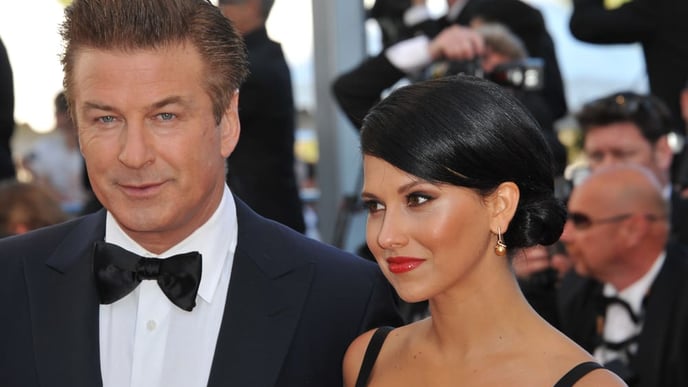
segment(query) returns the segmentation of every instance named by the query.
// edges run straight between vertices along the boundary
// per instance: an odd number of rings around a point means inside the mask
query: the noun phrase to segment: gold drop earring
[[[495,247],[494,246],[495,254],[498,256],[502,256],[506,255],[507,250],[507,246],[506,245],[503,241],[500,227],[498,225],[498,238]]]

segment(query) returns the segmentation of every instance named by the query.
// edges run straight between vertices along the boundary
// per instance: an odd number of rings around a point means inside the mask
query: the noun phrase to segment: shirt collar
[[[161,254],[157,255],[148,251],[131,238],[125,233],[108,210],[106,217],[106,224],[105,241],[112,243],[142,256],[151,257],[166,257],[191,251],[198,251],[202,256],[202,274],[198,295],[205,301],[210,303],[217,289],[223,269],[230,269],[236,247],[238,234],[235,202],[227,186],[225,186],[222,199],[218,207],[210,218],[201,226],[185,239]]]
[[[643,276],[634,283],[619,293],[612,285],[608,283],[604,285],[603,294],[606,296],[616,296],[625,301],[630,305],[634,313],[639,314],[643,308],[642,303],[664,262],[666,257],[666,252],[662,251],[651,267]]]
[[[662,195],[665,200],[670,201],[672,194],[672,188],[670,184],[669,184],[665,186],[662,191]]]

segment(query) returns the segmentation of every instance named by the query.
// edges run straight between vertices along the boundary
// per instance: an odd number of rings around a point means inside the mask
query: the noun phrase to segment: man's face
[[[631,122],[620,122],[607,125],[592,127],[587,130],[585,137],[584,150],[589,162],[592,171],[604,166],[627,163],[637,164],[648,168],[655,173],[662,183],[666,183],[669,166],[671,162],[670,149],[668,156],[660,143],[665,139],[660,139],[657,144],[652,144],[644,138],[639,128]],[[665,158],[669,157],[668,164]]]
[[[180,44],[158,49],[135,50],[126,52],[84,49],[77,54],[74,69],[73,96],[80,143],[94,191],[101,202],[114,216],[126,233],[144,247],[155,253],[163,252],[188,236],[208,219],[218,206],[224,189],[225,161],[238,141],[237,94],[232,100],[219,124],[214,119],[211,100],[204,88],[204,65],[196,49],[191,44]]]
[[[629,209],[615,208],[611,193],[606,192],[602,182],[590,182],[574,189],[568,203],[568,209],[569,215],[572,219],[567,220],[560,240],[565,244],[572,265],[578,274],[585,276],[590,276],[602,280],[609,277],[608,271],[613,267],[612,263],[619,258],[619,226],[629,218],[624,216]],[[578,222],[581,215],[591,222]]]

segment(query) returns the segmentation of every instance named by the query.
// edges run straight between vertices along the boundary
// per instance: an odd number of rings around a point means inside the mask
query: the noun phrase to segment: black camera
[[[542,89],[544,85],[544,62],[542,58],[528,58],[521,60],[508,62],[498,65],[489,73],[484,72],[479,59],[468,61],[441,61],[432,63],[426,70],[422,76],[423,79],[431,79],[460,74],[466,74],[475,76],[486,79],[503,86],[521,90],[533,91]]]

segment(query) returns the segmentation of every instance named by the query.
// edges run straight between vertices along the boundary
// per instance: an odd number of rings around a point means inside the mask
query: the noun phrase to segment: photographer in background
[[[368,11],[366,17],[375,20],[380,29],[382,44],[385,48],[398,41],[402,40],[406,30],[405,17],[406,12],[413,7],[411,0],[376,0],[373,5]],[[415,2],[420,0],[413,0]]]
[[[544,19],[539,10],[520,0],[478,0],[472,11],[471,26],[476,27],[483,23],[499,23],[505,26],[522,41],[530,57],[542,59],[544,66],[542,78],[543,82],[541,93],[554,121],[565,116],[568,111],[561,74],[559,67],[554,43],[546,27]]]
[[[388,47],[380,54],[364,61],[352,70],[339,76],[333,83],[334,96],[344,112],[356,128],[360,128],[360,122],[371,107],[380,100],[382,93],[403,79],[418,79],[429,66],[438,61],[472,61],[476,58],[483,58],[485,44],[482,36],[473,29],[465,26],[472,23],[497,23],[514,28],[509,28],[524,44],[531,56],[543,58],[544,64],[544,81],[540,93],[553,120],[560,119],[567,111],[562,82],[551,38],[545,27],[543,18],[538,10],[518,0],[471,0],[466,2],[448,1],[449,9],[446,17],[438,20],[427,20],[408,28],[418,36],[395,43]]]

